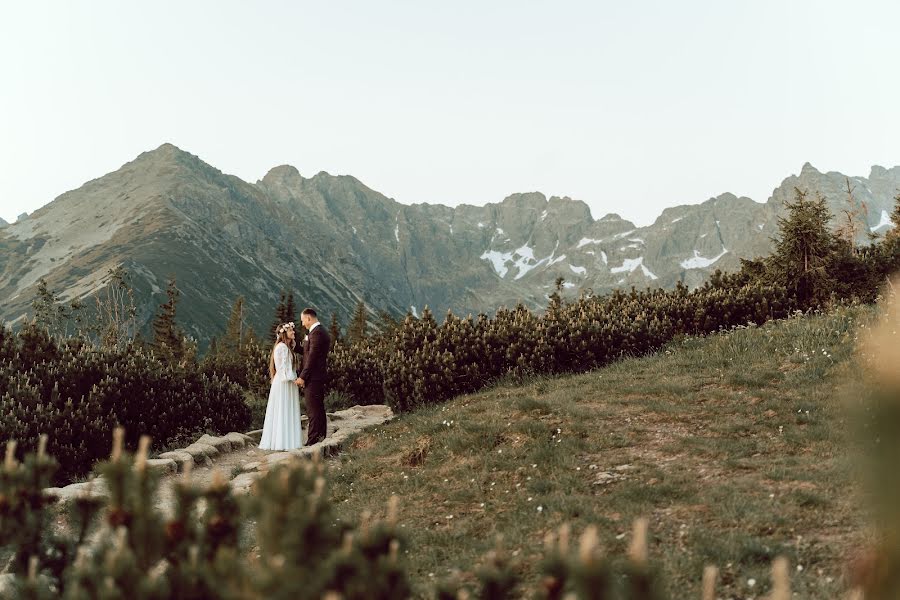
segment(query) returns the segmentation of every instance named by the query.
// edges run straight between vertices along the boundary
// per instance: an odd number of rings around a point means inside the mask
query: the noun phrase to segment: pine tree
[[[332,348],[341,341],[341,332],[338,315],[334,311],[331,316],[330,332],[331,342],[331,346]]]
[[[297,312],[293,293],[292,291],[288,293],[285,309],[284,322],[297,322]]]
[[[792,290],[802,303],[810,302],[815,303],[826,299],[832,289],[834,276],[829,270],[829,264],[834,258],[836,243],[835,237],[828,228],[831,215],[825,203],[825,198],[819,194],[814,200],[810,200],[807,193],[795,187],[795,200],[786,202],[787,216],[777,218],[781,235],[776,242],[776,248],[772,258],[772,272],[778,284]]]
[[[169,278],[166,292],[168,301],[159,305],[159,310],[153,322],[153,339],[151,343],[151,348],[156,355],[169,362],[176,363],[181,361],[184,353],[183,340],[183,334],[176,324],[176,313],[178,300],[180,295],[175,278]]]
[[[216,361],[218,354],[218,341],[216,336],[213,336],[210,340],[209,346],[207,350],[206,354],[204,358],[204,362],[210,362],[214,363]]]
[[[53,333],[57,319],[57,306],[59,298],[55,291],[50,289],[46,280],[43,277],[38,280],[37,295],[31,302],[33,320],[37,322],[37,325],[49,333]]]
[[[274,321],[270,327],[270,339],[274,339],[276,334],[277,328],[282,324],[289,321],[285,318],[287,313],[286,294],[282,289],[280,296],[280,298],[275,310],[275,316]]]
[[[368,326],[367,321],[368,316],[365,303],[360,300],[357,305],[348,327],[347,336],[351,343],[357,343],[366,339]]]
[[[861,229],[860,215],[868,212],[865,203],[858,202],[853,194],[853,188],[851,187],[849,178],[845,178],[846,186],[846,206],[840,210],[843,214],[836,232],[836,236],[843,244],[844,248],[854,255],[857,255],[857,237]]]
[[[900,192],[895,197],[895,204],[894,209],[891,214],[890,219],[893,224],[893,228],[889,229],[885,238],[892,239],[900,237]]]
[[[94,323],[88,329],[102,347],[121,349],[134,339],[137,327],[137,310],[130,274],[121,265],[107,271],[108,282],[102,293],[97,295],[95,299],[96,306]]]
[[[548,312],[553,312],[559,309],[562,305],[562,298],[561,293],[564,288],[565,278],[563,277],[557,277],[554,282],[554,292],[549,295]]]
[[[259,340],[257,335],[253,328],[249,325],[245,325],[244,330],[243,338],[242,349],[250,345],[259,344]]]
[[[239,296],[236,300],[230,315],[226,328],[226,332],[221,342],[221,348],[220,352],[230,358],[235,358],[239,356],[244,343],[245,332],[245,302],[243,296]]]
[[[380,334],[385,336],[390,335],[400,326],[402,322],[396,318],[388,311],[383,310],[379,312],[379,318],[378,329]]]
[[[68,305],[64,304],[60,295],[50,288],[44,278],[40,278],[38,282],[37,296],[32,302],[33,317],[37,322],[39,326],[52,335],[68,336],[70,322],[74,320],[77,327],[83,322],[79,312],[83,309],[83,304],[77,299],[72,300]]]

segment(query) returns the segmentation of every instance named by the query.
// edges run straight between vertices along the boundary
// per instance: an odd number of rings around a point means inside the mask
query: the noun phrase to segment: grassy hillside
[[[843,566],[865,539],[867,516],[857,490],[845,404],[861,383],[862,373],[853,356],[858,327],[870,317],[868,309],[841,309],[833,314],[794,318],[701,339],[683,339],[655,356],[627,360],[585,375],[511,383],[400,417],[390,424],[360,435],[332,469],[334,495],[342,519],[354,520],[360,511],[384,506],[392,493],[401,497],[401,520],[411,545],[408,556],[417,587],[453,575],[470,580],[472,572],[456,572],[457,565],[474,565],[502,533],[504,547],[519,560],[526,576],[532,580],[545,533],[569,522],[577,534],[590,523],[600,526],[601,545],[612,554],[623,554],[634,517],[650,517],[651,556],[662,568],[671,597],[698,597],[703,566],[712,563],[721,567],[720,594],[751,598],[766,592],[771,558],[782,553],[790,558],[797,597],[835,597],[842,588]]]

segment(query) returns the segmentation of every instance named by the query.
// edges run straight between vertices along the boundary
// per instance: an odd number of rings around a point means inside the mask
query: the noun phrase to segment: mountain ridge
[[[402,204],[349,175],[331,175],[323,170],[306,179],[294,165],[277,165],[253,184],[226,173],[168,142],[60,196],[21,221],[0,228],[0,319],[20,324],[41,276],[65,298],[89,298],[103,288],[107,269],[123,264],[135,279],[141,325],[146,327],[163,298],[166,278],[175,276],[183,295],[179,312],[190,334],[204,344],[222,328],[236,296],[245,295],[250,322],[258,331],[266,328],[281,289],[294,290],[301,303],[317,306],[327,315],[334,311],[346,323],[358,300],[365,300],[372,313],[417,311],[427,304],[437,312],[478,313],[521,302],[532,308],[543,307],[557,277],[564,277],[566,294],[590,290],[597,294],[619,287],[700,285],[714,268],[736,269],[741,260],[769,253],[782,202],[798,187],[825,194],[834,213],[840,207],[842,188],[849,179],[859,200],[870,205],[869,213],[860,216],[860,228],[882,234],[900,182],[900,168],[872,167],[870,179],[821,172],[806,162],[798,175],[787,176],[765,203],[726,192],[697,204],[666,207],[651,225],[639,227],[614,212],[595,219],[584,201],[532,192],[510,194],[499,202],[478,205]]]

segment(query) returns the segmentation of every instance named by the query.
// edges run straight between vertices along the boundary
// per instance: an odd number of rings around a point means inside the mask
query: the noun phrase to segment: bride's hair
[[[276,370],[275,369],[275,349],[279,343],[284,343],[289,347],[292,368],[296,368],[296,357],[294,352],[295,342],[287,337],[287,328],[281,327],[280,326],[275,343],[270,354],[269,369],[270,378],[274,378]]]

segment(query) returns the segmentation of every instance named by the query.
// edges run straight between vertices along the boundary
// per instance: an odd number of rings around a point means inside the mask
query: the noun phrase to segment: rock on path
[[[148,466],[164,473],[157,502],[160,509],[165,515],[170,515],[173,508],[173,496],[172,483],[186,468],[190,468],[192,481],[199,485],[209,484],[215,472],[219,472],[231,485],[236,494],[248,493],[254,481],[266,467],[295,458],[321,453],[325,456],[331,456],[341,451],[350,436],[369,427],[387,422],[395,416],[390,408],[384,404],[353,407],[328,414],[328,436],[321,442],[308,447],[287,451],[268,451],[259,449],[257,445],[263,430],[252,431],[245,434],[234,432],[221,436],[204,435],[187,447],[161,454],[158,458],[148,460]],[[60,488],[49,488],[44,491],[55,494],[59,499],[58,504],[63,505],[86,493],[105,497],[108,493],[101,477],[90,482],[76,483]],[[304,427],[303,438],[307,434]]]

